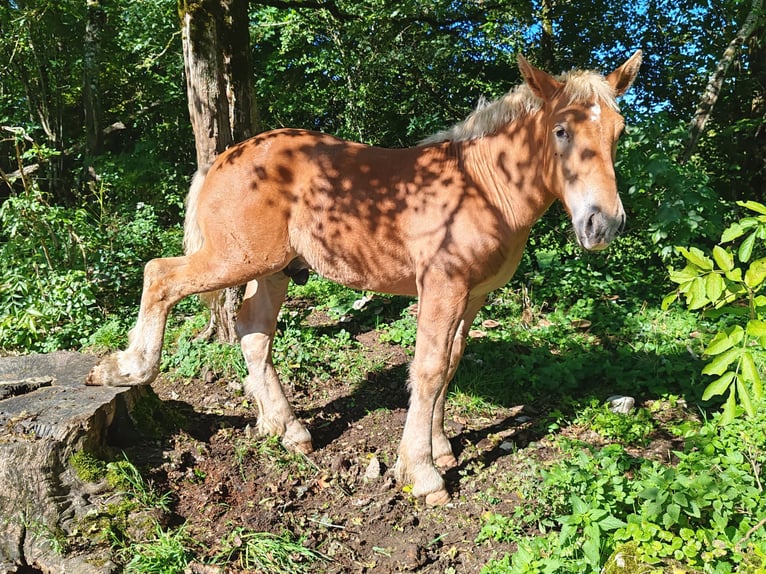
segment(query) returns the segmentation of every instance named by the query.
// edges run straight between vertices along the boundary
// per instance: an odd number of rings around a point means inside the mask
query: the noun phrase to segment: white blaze
[[[594,103],[590,108],[590,114],[591,112],[590,120],[593,121],[597,121],[600,117],[601,113],[601,109],[598,103]]]

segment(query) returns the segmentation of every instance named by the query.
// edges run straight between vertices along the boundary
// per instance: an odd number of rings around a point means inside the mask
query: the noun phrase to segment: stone
[[[618,414],[629,414],[635,405],[635,400],[633,397],[620,395],[614,395],[607,398],[606,401],[611,411]]]
[[[68,460],[75,452],[84,451],[97,456],[106,456],[141,436],[130,414],[140,399],[151,392],[150,387],[91,387],[84,384],[86,375],[98,360],[95,356],[72,352],[58,352],[42,355],[0,357],[0,572],[40,572],[46,574],[103,574],[116,570],[106,555],[61,555],[61,542],[77,529],[78,522],[92,509],[88,484],[79,479]]]

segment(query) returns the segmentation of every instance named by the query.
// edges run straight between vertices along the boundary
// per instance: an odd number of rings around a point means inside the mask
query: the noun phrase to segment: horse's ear
[[[630,88],[638,73],[642,60],[642,50],[637,50],[625,63],[607,76],[606,80],[614,89],[616,97],[620,97]]]
[[[519,68],[526,82],[535,95],[545,100],[550,100],[556,91],[561,88],[562,84],[545,72],[534,67],[520,54],[517,56]]]

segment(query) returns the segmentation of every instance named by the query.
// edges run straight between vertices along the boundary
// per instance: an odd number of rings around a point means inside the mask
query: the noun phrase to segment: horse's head
[[[616,146],[624,125],[615,100],[629,88],[636,76],[641,62],[640,49],[621,66],[605,78],[592,72],[575,72],[555,78],[531,65],[519,55],[519,67],[530,89],[544,102],[542,108],[545,142],[543,146],[545,183],[549,190],[561,199],[570,215],[578,242],[586,250],[604,250],[624,225],[625,214],[617,191],[614,164]]]

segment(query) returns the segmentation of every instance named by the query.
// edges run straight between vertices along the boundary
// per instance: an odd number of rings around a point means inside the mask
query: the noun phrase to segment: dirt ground
[[[311,567],[312,573],[397,572],[477,573],[487,561],[514,550],[511,544],[476,542],[484,512],[512,515],[519,495],[506,487],[514,476],[529,472],[529,459],[546,460],[557,457],[556,448],[539,432],[540,405],[518,405],[468,417],[450,405],[445,421],[459,465],[445,476],[453,501],[445,507],[428,507],[394,482],[392,470],[408,404],[406,385],[408,355],[401,347],[380,342],[375,330],[356,335],[366,352],[385,360],[386,368],[369,376],[363,384],[352,386],[336,380],[311,382],[311,388],[298,388],[283,380],[297,413],[312,433],[315,451],[307,456],[287,453],[277,441],[255,436],[257,409],[244,398],[238,381],[215,380],[214,375],[180,384],[161,378],[152,385],[165,404],[182,416],[181,430],[139,453],[128,453],[132,460],[144,457],[142,468],[149,468],[149,476],[159,489],[172,491],[175,503],[170,525],[186,523],[189,534],[202,543],[197,555],[202,563],[219,553],[222,543],[236,528],[278,534],[288,532],[327,558]],[[212,568],[200,566],[197,573],[246,573],[234,565]],[[670,447],[661,445],[658,450],[667,452]]]
[[[408,358],[403,349],[378,342],[373,331],[358,336],[369,353],[384,353],[387,369],[355,389],[337,381],[315,382],[310,394],[286,385],[297,413],[312,432],[315,451],[307,457],[287,453],[277,441],[256,437],[256,406],[248,404],[236,382],[195,380],[183,385],[159,378],[152,387],[166,404],[183,416],[183,429],[162,442],[161,448],[143,450],[152,480],[160,490],[171,490],[176,501],[174,521],[187,523],[190,535],[203,542],[207,556],[215,556],[221,541],[236,527],[279,534],[288,531],[328,558],[316,566],[316,572],[478,572],[489,559],[512,548],[493,543],[491,547],[475,543],[484,511],[512,514],[515,495],[496,489],[496,476],[514,472],[516,457],[508,455],[519,449],[535,449],[535,456],[546,456],[544,443],[527,444],[532,419],[522,406],[494,411],[491,416],[467,420],[458,413],[447,411],[446,424],[460,465],[445,476],[453,500],[448,506],[431,508],[404,492],[394,481],[392,469],[407,407],[406,374]],[[225,572],[244,572],[228,567]]]

